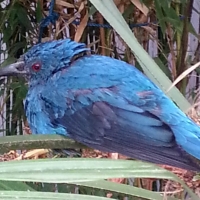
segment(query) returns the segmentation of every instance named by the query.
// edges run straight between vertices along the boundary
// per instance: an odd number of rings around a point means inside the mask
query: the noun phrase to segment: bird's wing
[[[108,88],[88,89],[84,89],[68,90],[66,99],[67,105],[63,115],[58,116],[57,111],[53,112],[51,106],[46,107],[46,113],[51,113],[50,119],[53,126],[58,127],[60,126],[65,127],[70,136],[74,139],[89,146],[103,151],[116,152],[123,154],[130,157],[160,164],[166,164],[189,169],[194,169],[191,164],[190,159],[185,156],[185,152],[177,144],[173,133],[171,130],[170,126],[165,123],[158,117],[161,111],[159,106],[157,103],[156,98],[162,98],[158,95],[154,95],[152,91],[144,91],[135,93],[132,99],[126,97],[119,91],[123,91],[123,88],[109,87]],[[166,120],[169,120],[176,122],[176,116],[171,115],[169,119],[165,116]],[[53,104],[50,99],[46,98],[49,105]]]

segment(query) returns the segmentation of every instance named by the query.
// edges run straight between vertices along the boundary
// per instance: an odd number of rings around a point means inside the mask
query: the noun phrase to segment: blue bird
[[[31,130],[33,134],[60,134],[71,138],[92,148],[108,152],[117,152],[132,158],[160,164],[165,164],[195,171],[200,171],[200,166],[198,162],[200,158],[200,128],[190,119],[152,82],[133,66],[126,63],[109,57],[97,55],[91,55],[89,50],[85,44],[75,42],[68,39],[36,44],[15,63],[0,69],[0,76],[19,75],[27,76],[29,87],[24,105],[26,114]]]

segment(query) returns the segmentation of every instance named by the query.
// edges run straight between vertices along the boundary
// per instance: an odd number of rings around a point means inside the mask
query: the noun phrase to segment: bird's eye
[[[32,65],[32,69],[33,71],[38,72],[41,68],[41,64],[40,63],[36,63]]]

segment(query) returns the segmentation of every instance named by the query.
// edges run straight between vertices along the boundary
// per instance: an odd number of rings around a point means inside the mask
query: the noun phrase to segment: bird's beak
[[[19,75],[23,75],[27,74],[27,71],[25,69],[25,63],[23,61],[19,61],[15,63],[2,68],[0,68],[0,76],[12,76]]]

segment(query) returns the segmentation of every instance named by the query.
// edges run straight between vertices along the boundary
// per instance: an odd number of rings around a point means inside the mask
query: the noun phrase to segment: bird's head
[[[47,79],[60,70],[69,66],[71,62],[72,62],[76,59],[78,55],[83,54],[89,51],[89,50],[85,45],[81,43],[77,43],[69,39],[63,39],[65,40],[60,40],[47,42],[38,44],[34,46],[26,53],[15,63],[8,66],[0,69],[0,76],[14,76],[19,75],[26,76],[30,85],[40,84],[43,81]]]

